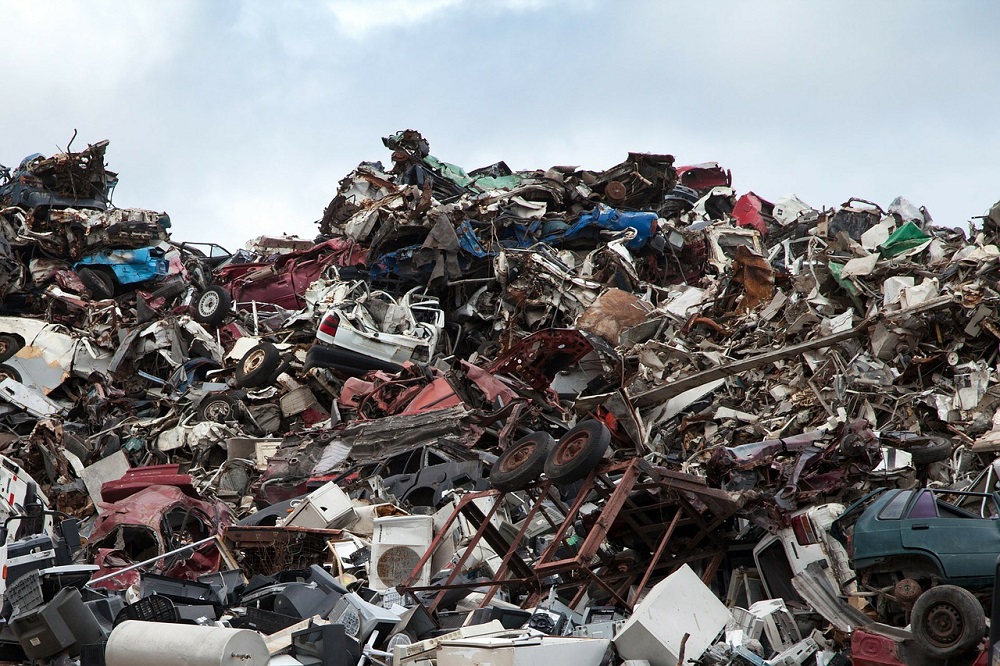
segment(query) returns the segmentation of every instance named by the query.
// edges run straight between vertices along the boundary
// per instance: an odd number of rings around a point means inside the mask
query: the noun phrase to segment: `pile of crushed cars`
[[[168,214],[110,204],[117,177],[104,165],[107,141],[49,157],[34,155],[0,173],[0,552],[3,596],[0,661],[63,664],[248,664],[471,664],[782,665],[987,663],[1000,537],[1000,322],[1000,204],[967,232],[935,226],[927,211],[899,197],[886,207],[859,199],[819,210],[790,195],[773,201],[734,190],[731,173],[714,163],[675,167],[673,156],[635,153],[608,170],[513,171],[502,162],[470,172],[434,158],[420,133],[408,130],[383,139],[392,163],[364,162],[342,180],[320,221],[318,238],[260,237],[238,251],[172,238]]]

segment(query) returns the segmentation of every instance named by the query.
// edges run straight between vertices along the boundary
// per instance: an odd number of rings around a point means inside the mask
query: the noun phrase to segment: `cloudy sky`
[[[600,170],[621,161],[628,150],[675,154],[678,165],[716,160],[734,172],[734,187],[772,199],[792,192],[816,207],[836,205],[855,195],[886,205],[898,194],[927,207],[939,225],[958,226],[999,200],[1000,43],[995,38],[1000,5],[976,0],[677,2],[662,0],[376,0],[109,1],[0,0],[0,42],[7,54],[0,114],[0,163],[12,166],[30,152],[55,153],[79,129],[74,149],[107,137],[109,167],[121,173],[115,203],[170,212],[176,239],[215,241],[234,248],[259,233],[311,235],[339,180],[361,160],[390,160],[379,138],[406,127],[423,131],[436,157],[472,169],[501,159],[517,170],[571,164]]]

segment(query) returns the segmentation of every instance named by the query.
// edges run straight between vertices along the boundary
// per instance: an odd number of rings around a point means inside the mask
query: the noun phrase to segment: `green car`
[[[850,507],[830,526],[830,534],[844,545],[859,576],[873,578],[876,584],[892,584],[904,578],[936,584],[945,583],[969,589],[985,588],[993,584],[1000,548],[1000,493],[983,493],[924,488],[912,490],[879,490],[868,495]]]

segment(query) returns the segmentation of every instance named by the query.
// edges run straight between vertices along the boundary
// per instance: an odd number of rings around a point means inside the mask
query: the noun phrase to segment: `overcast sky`
[[[996,38],[1000,4],[983,1],[734,1],[520,0],[94,1],[0,0],[0,41],[7,56],[0,99],[0,163],[13,167],[29,152],[54,153],[79,129],[74,150],[107,137],[109,167],[121,173],[115,204],[168,211],[178,240],[215,241],[232,248],[261,233],[311,236],[339,181],[361,160],[390,160],[379,138],[408,127],[422,131],[436,157],[470,169],[503,160],[516,170],[571,164],[599,170],[622,161],[627,151],[672,153],[681,165],[716,160],[733,171],[734,187],[772,199],[791,192],[816,207],[836,205],[855,195],[886,205],[898,194],[928,208],[938,225],[959,226],[1000,199],[1000,42]]]

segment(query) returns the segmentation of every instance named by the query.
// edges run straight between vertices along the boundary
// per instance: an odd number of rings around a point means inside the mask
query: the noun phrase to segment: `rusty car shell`
[[[94,529],[89,538],[89,547],[92,555],[99,555],[105,569],[94,574],[98,577],[115,571],[111,563],[138,563],[219,533],[233,523],[232,513],[223,502],[209,502],[192,497],[179,487],[167,485],[150,485],[113,503],[102,502]],[[151,571],[178,578],[193,579],[202,574],[218,571],[221,565],[221,555],[215,547],[194,552],[188,559],[160,560],[150,566]],[[106,581],[112,587],[116,587],[115,578]]]
[[[505,353],[501,355],[485,368],[487,372],[496,375],[516,377],[535,390],[545,390],[549,388],[558,373],[578,362],[595,348],[581,331],[573,329],[546,329],[534,333],[517,342]]]
[[[237,307],[254,302],[261,304],[270,304],[286,310],[299,310],[306,306],[304,295],[309,286],[324,274],[329,267],[362,267],[367,257],[367,251],[353,241],[345,239],[331,239],[318,244],[307,250],[293,252],[279,256],[272,262],[260,262],[224,265],[214,272],[214,283],[228,291]]]
[[[724,169],[716,162],[706,162],[701,164],[681,166],[676,167],[679,184],[692,189],[701,191],[711,189],[715,187],[732,187],[732,175],[730,170]]]

